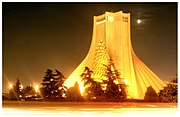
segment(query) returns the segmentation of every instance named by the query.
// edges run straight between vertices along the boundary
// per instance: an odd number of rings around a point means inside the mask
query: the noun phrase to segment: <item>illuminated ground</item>
[[[25,102],[7,101],[3,101],[2,110],[2,114],[5,115],[12,116],[16,115],[21,116],[37,116],[35,115],[42,116],[59,115],[67,116],[72,115],[77,116],[81,115],[85,116],[96,115],[114,115],[112,116],[120,115],[124,117],[131,116],[137,116],[139,117],[140,115],[145,116],[155,117],[156,116],[160,117],[161,116],[177,116],[177,104],[173,103],[141,103],[123,102],[125,103],[119,102],[120,103],[113,102],[115,103],[109,102]]]

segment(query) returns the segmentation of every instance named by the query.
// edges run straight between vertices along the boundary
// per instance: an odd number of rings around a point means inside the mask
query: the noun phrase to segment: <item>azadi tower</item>
[[[92,77],[97,81],[101,82],[104,76],[103,77],[104,72],[103,68],[104,66],[103,64],[107,65],[108,64],[110,60],[114,63],[114,67],[119,71],[121,75],[120,77],[124,79],[123,81],[127,86],[127,98],[132,99],[144,99],[145,94],[147,90],[147,88],[151,86],[155,91],[157,94],[165,85],[165,83],[154,73],[137,57],[134,51],[131,43],[130,26],[130,13],[124,13],[121,11],[115,13],[109,12],[105,12],[105,14],[98,16],[94,16],[93,32],[91,45],[88,53],[84,60],[81,63],[68,78],[65,82],[65,85],[69,87],[74,86],[75,82],[78,82],[82,93],[84,89],[82,80],[80,76],[83,72],[86,66],[90,68],[93,72],[93,76]],[[122,82],[122,80],[117,82]]]

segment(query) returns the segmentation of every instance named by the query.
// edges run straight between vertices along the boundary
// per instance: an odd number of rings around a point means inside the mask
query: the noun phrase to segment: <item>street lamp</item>
[[[10,83],[9,86],[9,92],[8,97],[11,101],[12,97],[12,94],[13,84]]]
[[[9,86],[10,90],[11,89],[13,88],[13,84],[10,83]]]
[[[39,86],[37,85],[35,85],[35,92],[37,93],[39,89]]]

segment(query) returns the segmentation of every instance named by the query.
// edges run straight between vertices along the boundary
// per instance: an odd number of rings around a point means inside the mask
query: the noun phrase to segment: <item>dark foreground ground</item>
[[[127,117],[131,116],[135,117],[137,116],[140,117],[140,116],[147,117],[156,117],[154,116],[163,117],[168,116],[168,117],[172,116],[173,117],[178,116],[178,111],[177,104],[175,103],[147,103],[119,102],[34,102],[8,101],[3,101],[2,104],[2,112],[3,116],[16,116],[20,117],[21,116],[25,117],[28,116],[44,116],[52,116],[50,115],[59,116],[88,116],[109,116],[114,115],[112,116]]]

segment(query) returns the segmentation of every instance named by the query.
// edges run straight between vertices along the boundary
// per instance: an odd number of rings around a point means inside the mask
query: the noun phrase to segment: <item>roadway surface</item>
[[[136,117],[136,116],[141,117],[139,116],[148,117],[156,117],[154,116],[160,117],[171,116],[173,117],[178,116],[178,110],[177,103],[144,103],[124,102],[33,102],[9,101],[3,101],[2,104],[2,112],[3,116],[16,116],[20,117],[21,116],[25,117],[30,116],[39,116],[52,116],[50,115],[59,116],[88,116],[109,116],[113,115],[113,117],[116,116],[127,117],[131,116]]]

